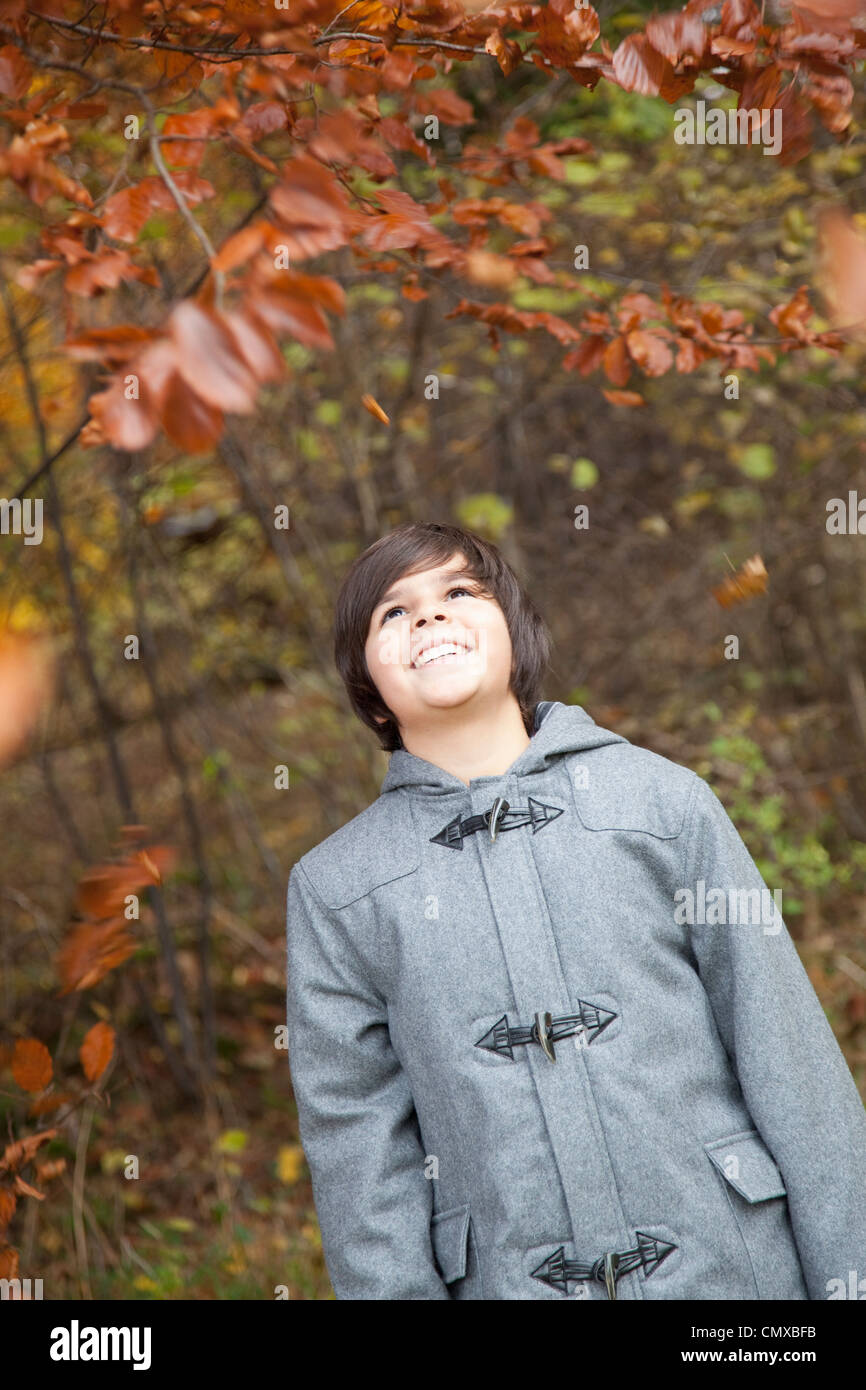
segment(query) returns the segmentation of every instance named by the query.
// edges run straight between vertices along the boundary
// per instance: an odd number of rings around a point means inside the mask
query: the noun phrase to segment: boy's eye
[[[455,593],[473,596],[474,591],[464,586],[454,586],[447,591],[448,598]],[[395,605],[387,610],[382,616],[383,625],[393,614],[404,610],[402,605]]]

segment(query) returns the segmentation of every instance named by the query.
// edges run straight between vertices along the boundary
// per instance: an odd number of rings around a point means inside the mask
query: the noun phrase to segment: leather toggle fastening
[[[497,833],[531,825],[533,835],[551,821],[563,814],[564,809],[543,803],[529,796],[526,808],[511,808],[508,802],[500,797],[495,800],[490,810],[464,818],[459,816],[450,822],[429,841],[457,850],[463,850],[462,840],[480,830],[488,829],[491,840],[495,840]]]
[[[565,1259],[563,1245],[550,1255],[532,1272],[532,1276],[567,1294],[569,1282],[588,1280],[604,1283],[609,1299],[617,1299],[616,1284],[621,1276],[642,1266],[646,1277],[650,1276],[661,1263],[678,1246],[636,1231],[637,1247],[626,1252],[607,1252],[591,1263]]]
[[[474,1045],[514,1060],[513,1046],[530,1043],[539,1043],[550,1060],[556,1062],[554,1043],[582,1031],[586,1034],[588,1046],[618,1016],[615,1012],[603,1008],[588,1001],[577,999],[579,1014],[554,1017],[548,1012],[538,1012],[532,1025],[509,1026],[507,1013]]]
[[[509,811],[509,805],[508,801],[501,797],[497,797],[490,811],[486,814],[488,822],[488,828],[491,842],[495,841],[499,820]]]
[[[545,1054],[553,1063],[556,1059],[553,1045],[552,1032],[552,1018],[550,1012],[538,1012],[535,1016],[535,1035]]]

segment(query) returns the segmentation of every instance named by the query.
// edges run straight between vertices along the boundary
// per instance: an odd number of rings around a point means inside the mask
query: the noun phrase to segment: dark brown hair
[[[550,654],[550,636],[543,618],[494,544],[471,532],[449,525],[428,522],[403,524],[380,538],[355,559],[342,582],[335,609],[334,628],[334,658],[351,703],[360,720],[375,732],[383,749],[390,752],[403,747],[396,719],[383,701],[369,673],[365,651],[371,616],[391,585],[404,576],[442,565],[458,552],[466,558],[466,570],[501,607],[510,634],[513,656],[510,687],[520,706],[527,732],[531,735],[534,710]],[[387,723],[377,724],[375,715],[387,716]]]

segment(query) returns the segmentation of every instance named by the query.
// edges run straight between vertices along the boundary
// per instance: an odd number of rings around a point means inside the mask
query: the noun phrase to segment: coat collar
[[[581,706],[546,700],[536,705],[534,719],[534,731],[528,745],[507,770],[499,775],[472,779],[468,788],[460,778],[402,748],[391,753],[388,770],[381,786],[382,795],[401,788],[418,795],[443,795],[497,783],[507,776],[520,776],[543,771],[560,757],[579,750],[627,740],[614,732],[601,728]]]

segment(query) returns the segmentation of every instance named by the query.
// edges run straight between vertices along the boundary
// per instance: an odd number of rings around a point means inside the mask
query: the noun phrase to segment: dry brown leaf
[[[388,416],[373,396],[367,393],[362,396],[362,404],[369,413],[386,425],[390,423]]]
[[[768,573],[760,556],[756,554],[745,562],[735,574],[727,577],[723,583],[712,590],[714,596],[722,607],[728,608],[762,594],[766,591],[768,580]]]

